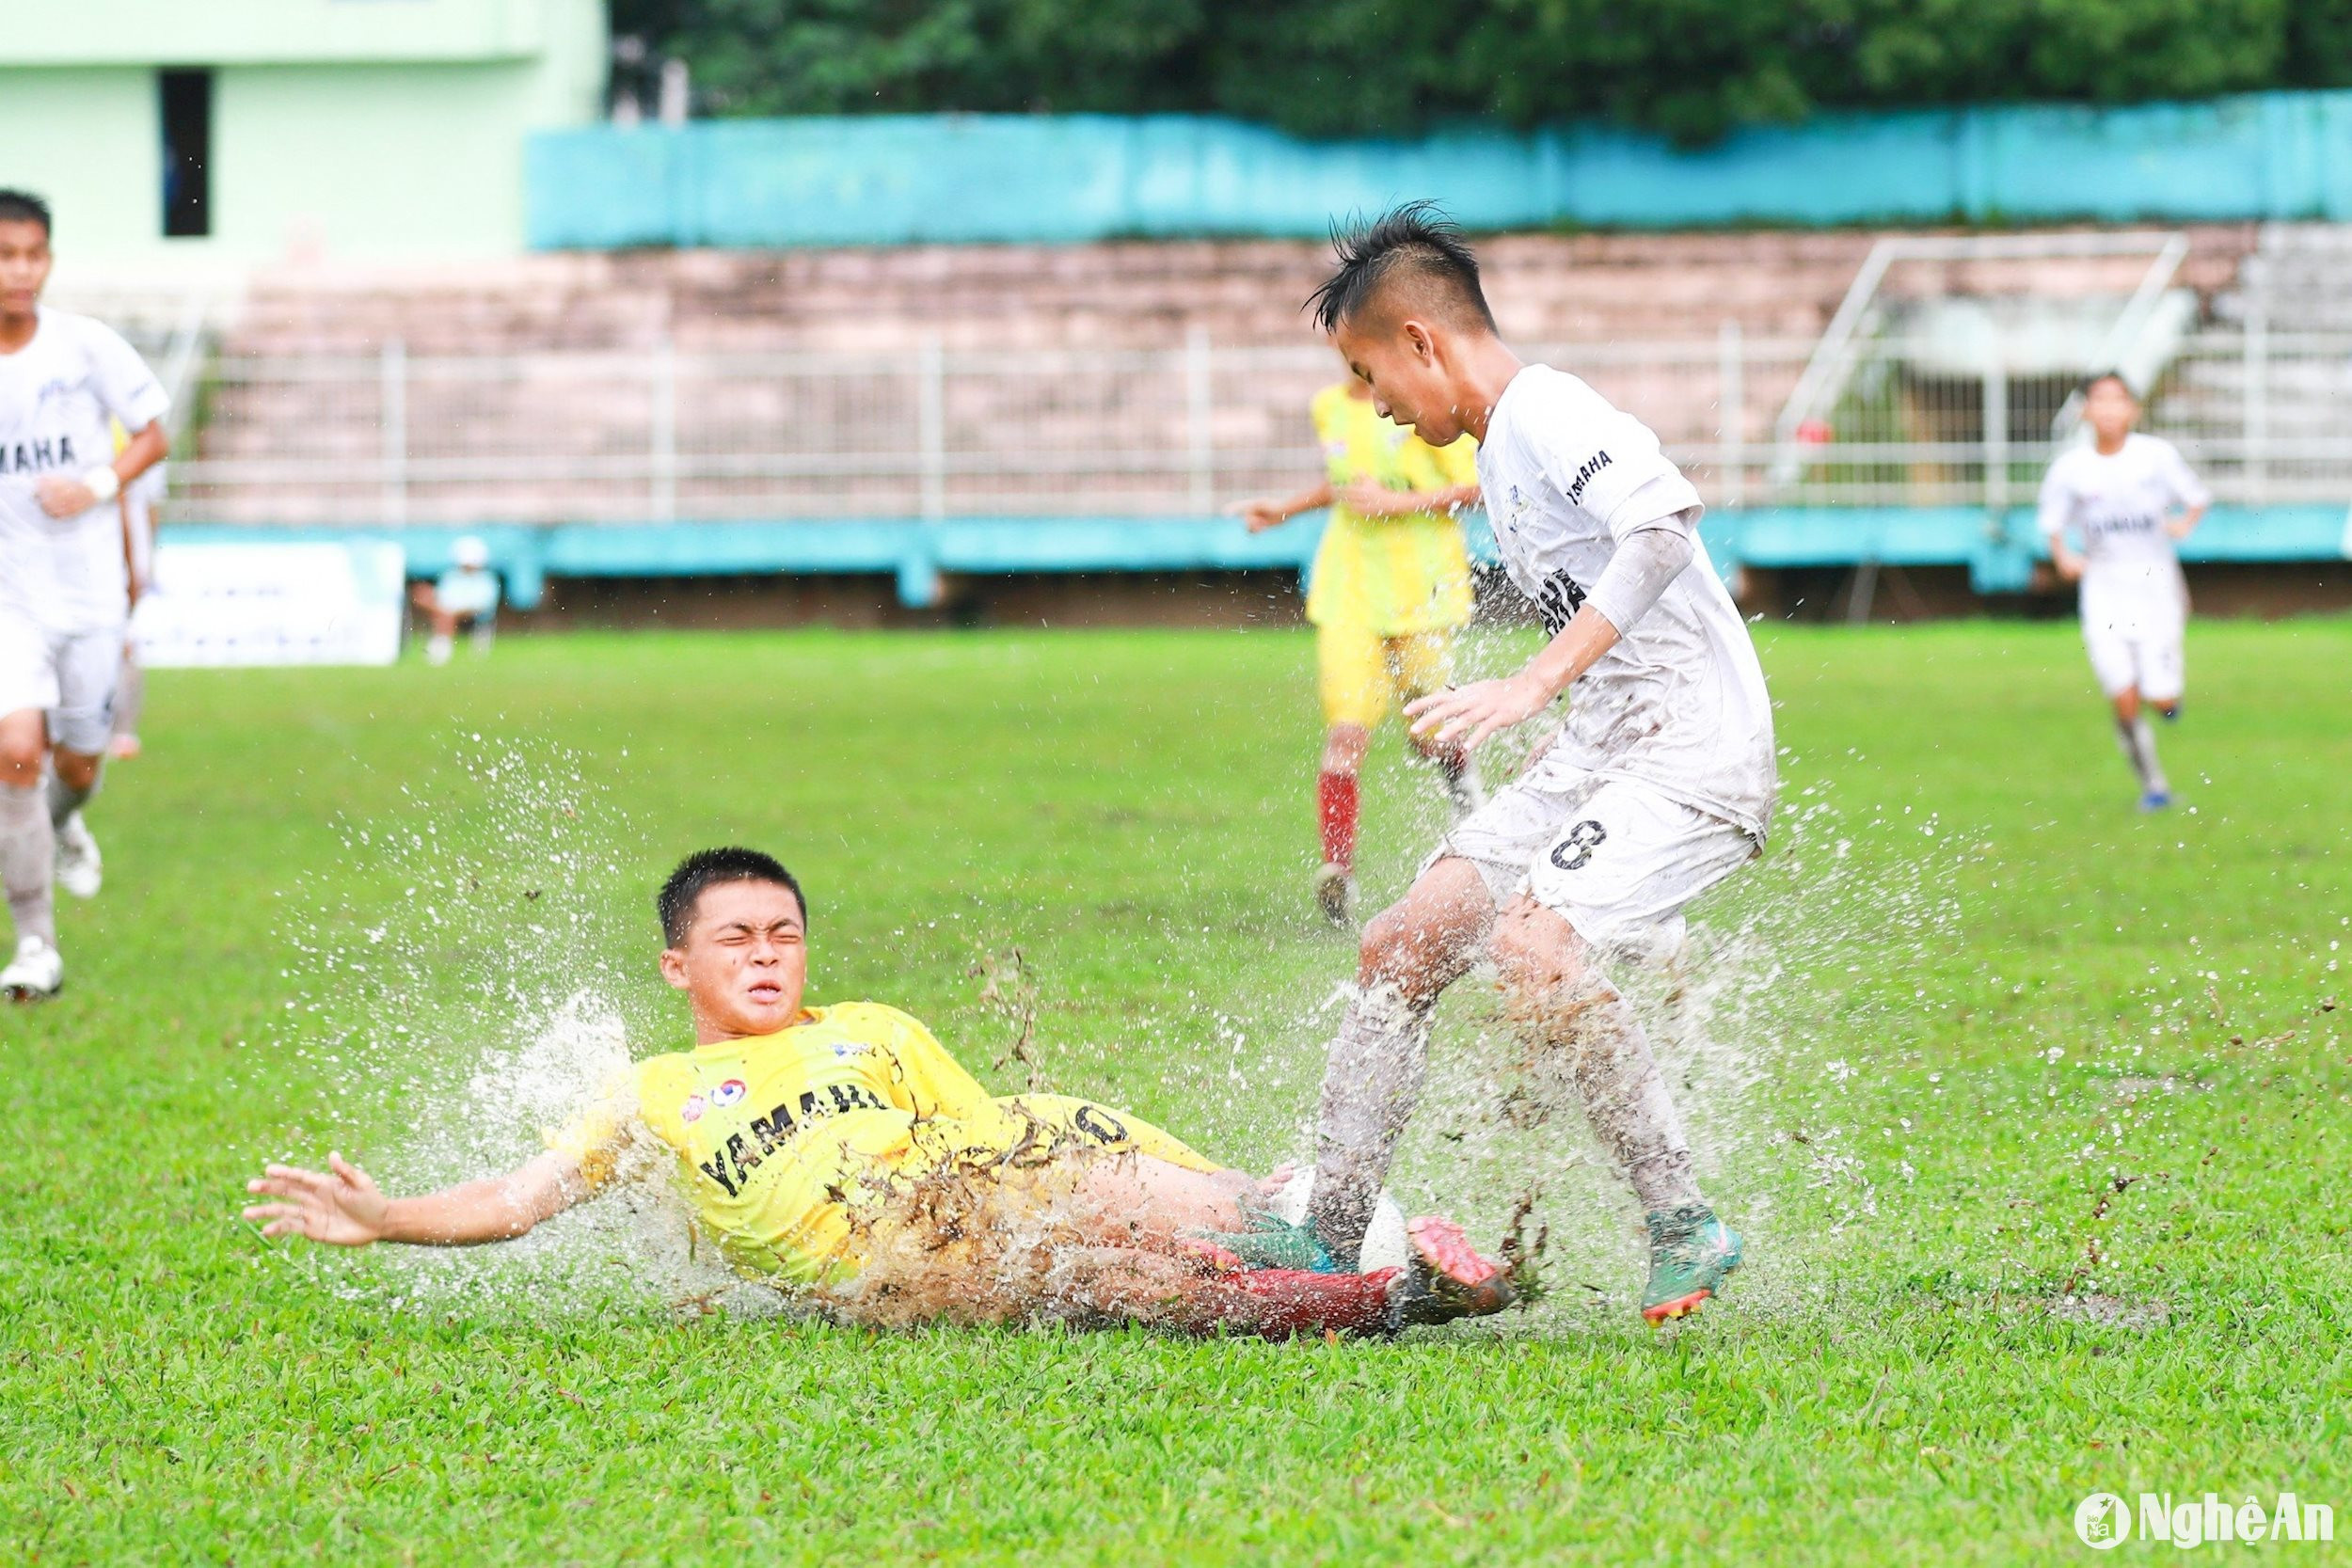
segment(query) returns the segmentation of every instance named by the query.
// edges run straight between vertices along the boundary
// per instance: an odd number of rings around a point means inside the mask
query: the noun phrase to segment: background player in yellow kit
[[[660,971],[691,1002],[696,1046],[639,1062],[577,1121],[548,1136],[548,1150],[511,1173],[414,1197],[389,1198],[338,1153],[324,1173],[273,1164],[247,1190],[273,1200],[245,1210],[265,1231],[350,1246],[382,1240],[456,1246],[515,1238],[612,1183],[638,1153],[677,1167],[704,1227],[740,1274],[855,1303],[860,1277],[880,1257],[899,1297],[937,1303],[938,1311],[1060,1309],[1137,1317],[1190,1329],[1284,1334],[1327,1328],[1372,1332],[1499,1309],[1513,1297],[1506,1280],[1444,1219],[1414,1221],[1412,1266],[1357,1274],[1246,1267],[1251,1255],[1311,1240],[1270,1216],[1263,1199],[1283,1178],[1262,1183],[1213,1162],[1131,1114],[1064,1095],[991,1097],[913,1017],[872,1002],[803,1008],[807,912],[796,880],[770,856],[723,848],[689,857],[666,881],[658,901],[666,941]],[[1036,1282],[1058,1291],[1058,1300],[988,1302],[1008,1277],[1000,1266],[939,1279],[961,1256],[946,1248],[977,1220],[1020,1236],[1048,1235],[1064,1257]],[[941,1201],[960,1202],[950,1226],[939,1226]]]
[[[1439,450],[1378,414],[1362,384],[1353,375],[1315,394],[1310,411],[1327,462],[1324,481],[1287,499],[1260,498],[1228,508],[1257,532],[1306,512],[1328,506],[1330,515],[1314,562],[1305,612],[1317,630],[1319,687],[1327,729],[1316,790],[1323,859],[1314,882],[1318,903],[1334,925],[1349,924],[1354,890],[1353,865],[1359,804],[1359,775],[1372,731],[1391,709],[1442,688],[1451,677],[1453,635],[1472,614],[1470,571],[1457,513],[1478,501],[1474,442],[1466,437]],[[1441,770],[1457,814],[1474,809],[1482,798],[1466,752],[1408,736]]]

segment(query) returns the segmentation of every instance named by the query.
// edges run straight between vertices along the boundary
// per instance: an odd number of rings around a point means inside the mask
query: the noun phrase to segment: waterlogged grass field
[[[1774,855],[1706,907],[1683,974],[1632,981],[1683,1085],[1716,1200],[1749,1234],[1752,1264],[1698,1321],[1661,1334],[1639,1323],[1637,1219],[1549,1079],[1502,1035],[1475,979],[1447,1002],[1430,1099],[1399,1171],[1408,1207],[1453,1207],[1491,1242],[1533,1187],[1549,1295],[1525,1315],[1391,1343],[1261,1344],[1009,1329],[883,1335],[781,1318],[723,1282],[657,1199],[580,1210],[514,1252],[358,1255],[266,1245],[235,1218],[243,1179],[268,1158],[343,1150],[402,1188],[516,1160],[613,1054],[678,1045],[685,1020],[654,975],[649,888],[683,850],[733,839],[776,849],[811,889],[815,1000],[883,998],[922,1015],[993,1086],[1022,1085],[1021,1031],[1044,1082],[1127,1105],[1233,1161],[1260,1166],[1305,1148],[1321,1052],[1353,948],[1309,922],[1311,644],[1302,633],[589,637],[516,641],[447,670],[157,674],[145,758],[116,770],[90,817],[108,853],[103,897],[64,911],[69,990],[0,1022],[0,1560],[14,1562],[1416,1561],[2052,1561],[2081,1557],[2073,1511],[2093,1490],[2330,1502],[2352,1530],[2345,1181],[2352,1068],[2352,625],[2198,626],[2187,721],[2162,736],[2185,811],[2140,818],[2070,627],[1758,630],[1780,709],[1788,790]],[[1368,774],[1366,897],[1399,891],[1437,825],[1434,791],[1389,736]],[[2111,1561],[2172,1554],[2136,1536]],[[2298,1562],[2332,1547],[2253,1547]]]

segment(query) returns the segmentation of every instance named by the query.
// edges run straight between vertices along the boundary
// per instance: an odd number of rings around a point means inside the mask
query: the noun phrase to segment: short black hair
[[[687,856],[666,879],[656,897],[657,911],[666,944],[674,948],[682,944],[687,938],[700,895],[711,886],[736,882],[760,882],[782,886],[792,892],[806,925],[809,905],[796,879],[779,861],[762,852],[743,847],[724,847],[700,850]]]
[[[1418,200],[1394,208],[1375,220],[1334,230],[1332,240],[1337,266],[1332,276],[1310,296],[1307,306],[1327,336],[1356,315],[1392,277],[1407,277],[1435,286],[1488,330],[1495,330],[1495,320],[1484,295],[1477,259],[1456,225],[1433,201]]]
[[[2110,368],[2097,372],[2086,377],[2079,388],[2081,393],[2086,396],[2104,381],[2113,381],[2122,388],[2127,395],[2137,401],[2138,392],[2128,378],[2119,370]]]
[[[40,225],[45,236],[51,234],[53,227],[51,210],[42,198],[28,192],[8,188],[0,188],[0,222],[35,222]]]

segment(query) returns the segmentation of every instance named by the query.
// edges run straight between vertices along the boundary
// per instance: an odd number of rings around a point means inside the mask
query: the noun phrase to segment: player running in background
[[[446,664],[452,656],[454,636],[462,629],[470,631],[476,654],[487,653],[494,630],[496,612],[501,598],[500,578],[488,569],[490,557],[485,542],[469,534],[454,541],[452,551],[452,567],[432,583],[417,582],[411,590],[412,604],[426,615],[431,628],[426,648],[427,662],[437,666]]]
[[[2044,478],[2039,499],[2040,524],[2061,578],[2080,583],[2079,609],[2083,636],[2094,673],[2112,707],[2120,745],[2138,782],[2142,811],[2160,811],[2172,803],[2144,705],[2152,705],[2169,721],[2177,719],[2185,688],[2185,629],[2190,605],[2175,543],[2190,535],[2210,505],[2210,494],[2169,441],[2135,431],[2140,404],[2119,372],[2095,375],[2086,384],[2082,416],[2094,439],[2060,454]],[[2068,533],[2079,533],[2084,546],[2078,554]]]
[[[660,891],[663,978],[689,996],[695,1047],[644,1060],[535,1159],[507,1174],[418,1197],[388,1199],[359,1169],[334,1154],[325,1174],[275,1164],[247,1185],[265,1233],[355,1246],[379,1240],[455,1246],[514,1238],[612,1183],[638,1153],[675,1168],[705,1228],[738,1272],[831,1300],[853,1317],[1066,1315],[1133,1318],[1201,1333],[1378,1332],[1499,1310],[1514,1298],[1510,1282],[1445,1220],[1414,1221],[1410,1267],[1343,1275],[1312,1254],[1312,1237],[1274,1218],[1265,1200],[1287,1174],[1260,1182],[1220,1166],[1127,1112],[1068,1097],[1038,1094],[993,1099],[910,1016],[868,1002],[805,1009],[807,910],[796,879],[768,855],[722,848],[688,857]],[[1052,1255],[1042,1270],[1017,1267],[1018,1254],[1039,1247]],[[1309,1268],[1250,1267],[1269,1255]]]
[[[1594,1130],[1645,1209],[1652,1261],[1641,1310],[1652,1323],[1695,1311],[1740,1261],[1739,1241],[1702,1198],[1683,1123],[1633,1011],[1603,973],[1612,953],[1655,953],[1679,942],[1684,906],[1760,853],[1777,784],[1770,702],[1750,636],[1696,536],[1701,500],[1649,431],[1571,374],[1520,361],[1498,336],[1471,251],[1428,203],[1415,203],[1340,240],[1337,270],[1314,297],[1320,320],[1381,409],[1438,447],[1475,436],[1482,490],[1508,575],[1540,612],[1551,640],[1520,672],[1418,700],[1407,714],[1441,746],[1473,749],[1494,732],[1543,716],[1573,686],[1573,707],[1549,748],[1441,841],[1403,899],[1371,922],[1360,943],[1359,987],[1331,1050],[1323,1088],[1311,1218],[1340,1260],[1355,1257],[1397,1141],[1421,1095],[1434,1001],[1482,955],[1498,966],[1511,1022],[1535,1049],[1564,1053]]]
[[[95,791],[107,741],[129,609],[125,535],[117,498],[166,453],[166,392],[135,351],[102,323],[39,304],[52,267],[50,214],[36,197],[0,190],[0,874],[18,936],[14,958],[0,973],[0,991],[18,1001],[54,996],[64,981],[53,913],[57,832]],[[133,435],[111,463],[110,417]]]
[[[1391,709],[1438,689],[1451,677],[1454,634],[1471,618],[1472,601],[1469,564],[1457,513],[1478,501],[1474,442],[1466,437],[1438,449],[1380,415],[1363,385],[1353,377],[1317,392],[1309,409],[1327,466],[1324,482],[1286,499],[1257,498],[1228,508],[1257,533],[1311,510],[1330,508],[1312,570],[1305,614],[1316,627],[1319,688],[1327,729],[1316,789],[1323,859],[1314,882],[1318,904],[1335,926],[1350,924],[1359,802],[1359,776],[1372,731]],[[1476,808],[1482,795],[1467,752],[1415,736],[1411,742],[1440,769],[1458,815]]]

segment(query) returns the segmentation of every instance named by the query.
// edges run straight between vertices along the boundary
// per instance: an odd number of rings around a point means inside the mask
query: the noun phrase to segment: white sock
[[[1558,1047],[1570,1053],[1570,1069],[1595,1134],[1623,1170],[1645,1210],[1653,1212],[1702,1204],[1684,1124],[1667,1090],[1665,1079],[1628,1003],[1613,990],[1604,990],[1580,1012],[1570,1039]]]
[[[54,916],[55,832],[41,790],[37,786],[0,786],[0,885],[4,885],[18,938],[38,937],[54,946],[56,937]]]
[[[2143,710],[2130,721],[2116,720],[2119,744],[2139,781],[2144,793],[2169,794],[2169,784],[2158,759],[2154,731]]]
[[[1330,1050],[1321,1097],[1316,1169],[1309,1216],[1323,1243],[1342,1268],[1354,1269],[1398,1141],[1418,1104],[1425,1077],[1429,1009],[1412,1006],[1396,987],[1384,985],[1359,993],[1349,1006]]]

